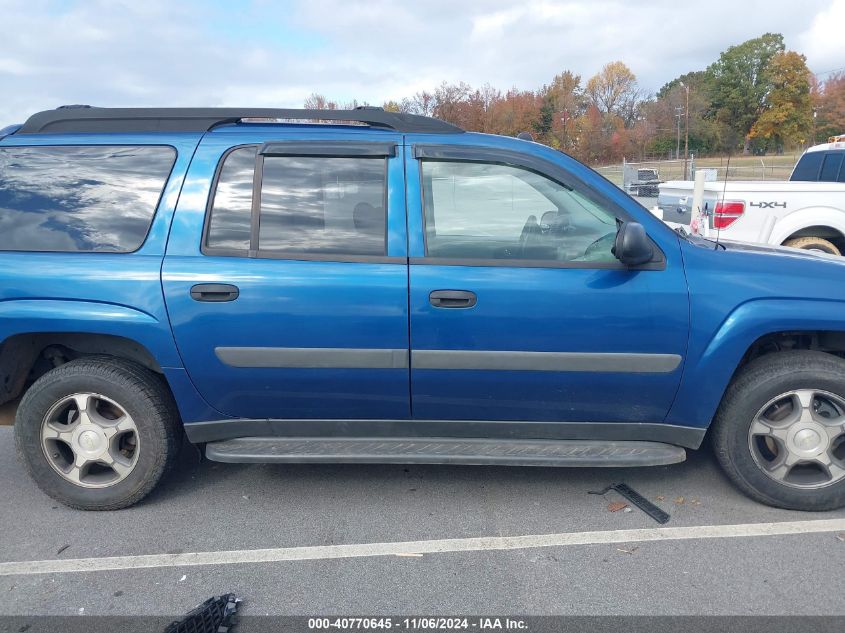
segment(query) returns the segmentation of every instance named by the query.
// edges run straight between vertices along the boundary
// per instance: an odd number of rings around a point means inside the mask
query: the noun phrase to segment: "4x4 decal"
[[[750,202],[750,207],[758,207],[762,209],[767,209],[779,207],[786,209],[786,202],[780,202],[764,201],[762,202]]]

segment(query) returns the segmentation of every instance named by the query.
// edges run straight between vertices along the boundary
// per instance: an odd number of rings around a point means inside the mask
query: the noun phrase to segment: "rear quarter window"
[[[814,182],[819,180],[819,174],[825,154],[823,151],[807,152],[802,156],[796,165],[790,180],[795,181],[809,181]]]
[[[154,146],[42,146],[0,148],[0,250],[64,252],[132,252],[143,244],[176,157],[176,152],[172,147]]]
[[[836,182],[845,153],[839,152],[831,152],[826,155],[822,165],[820,176],[820,181],[827,182]]]

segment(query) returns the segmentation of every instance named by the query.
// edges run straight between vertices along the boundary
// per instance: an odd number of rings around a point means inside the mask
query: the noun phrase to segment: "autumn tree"
[[[549,85],[543,86],[540,92],[543,102],[541,109],[541,128],[546,134],[546,142],[555,147],[568,151],[573,145],[572,141],[575,137],[576,121],[585,111],[586,104],[580,76],[567,70],[560,73],[553,78]]]
[[[639,127],[639,138],[645,141],[645,153],[667,156],[674,155],[678,147],[678,123],[680,122],[682,135],[687,122],[685,118],[678,121],[678,115],[689,109],[689,149],[691,154],[714,151],[719,147],[721,125],[708,117],[709,106],[707,76],[703,70],[684,74],[668,82],[662,86],[653,99],[642,105],[642,121]]]
[[[536,129],[540,116],[541,100],[534,91],[521,91],[514,88],[507,92],[491,106],[490,114],[491,126],[491,132],[510,136],[515,136],[522,132],[529,132]]]
[[[707,70],[711,116],[724,125],[731,133],[727,141],[728,148],[742,144],[745,153],[749,153],[751,140],[750,134],[752,127],[765,108],[767,95],[772,87],[766,70],[772,57],[784,51],[783,35],[767,33],[762,36],[728,48]]]
[[[472,90],[468,84],[461,82],[454,84],[444,82],[434,91],[434,102],[433,113],[436,117],[465,128],[473,117],[471,112],[472,106],[469,100]]]
[[[632,124],[636,113],[636,107],[641,96],[634,73],[622,61],[615,61],[605,65],[599,73],[588,80],[585,91],[592,105],[596,107],[602,114],[619,116],[628,125]]]
[[[817,86],[813,94],[813,105],[816,114],[814,142],[825,142],[829,137],[845,133],[845,72],[831,74],[821,85]]]
[[[811,136],[813,117],[810,89],[811,75],[804,56],[793,51],[775,53],[765,69],[766,80],[771,86],[764,98],[764,109],[750,130],[749,137],[766,139],[774,142],[779,149],[787,145],[795,146],[804,143]]]

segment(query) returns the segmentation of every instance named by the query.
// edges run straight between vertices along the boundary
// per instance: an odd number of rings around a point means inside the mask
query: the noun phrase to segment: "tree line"
[[[728,48],[707,69],[689,72],[666,83],[655,95],[642,90],[633,71],[622,61],[609,62],[594,76],[583,82],[581,76],[566,69],[537,90],[500,90],[488,84],[476,89],[464,83],[443,83],[432,91],[423,90],[409,97],[383,103],[385,110],[435,116],[467,130],[513,136],[528,131],[537,140],[593,164],[649,158],[683,156],[687,132],[689,152],[696,155],[776,153],[801,148],[845,132],[845,72],[829,73],[824,81],[817,81],[801,53],[785,50],[783,35],[769,33]],[[315,93],[304,104],[306,108],[331,109],[356,107],[358,102],[340,104]]]

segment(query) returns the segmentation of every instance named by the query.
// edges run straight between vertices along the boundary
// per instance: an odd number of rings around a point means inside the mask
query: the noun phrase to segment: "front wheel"
[[[714,421],[712,440],[719,463],[736,485],[749,496],[768,505],[796,510],[817,511],[837,509],[845,506],[845,361],[833,355],[812,351],[791,351],[764,356],[753,361],[741,371],[727,390]]]
[[[181,438],[178,428],[178,417],[172,397],[161,379],[150,371],[134,363],[117,359],[97,357],[75,360],[48,372],[38,379],[25,394],[18,408],[15,425],[15,434],[18,453],[37,485],[50,496],[68,506],[88,510],[111,510],[134,505],[151,491],[175,459]]]

